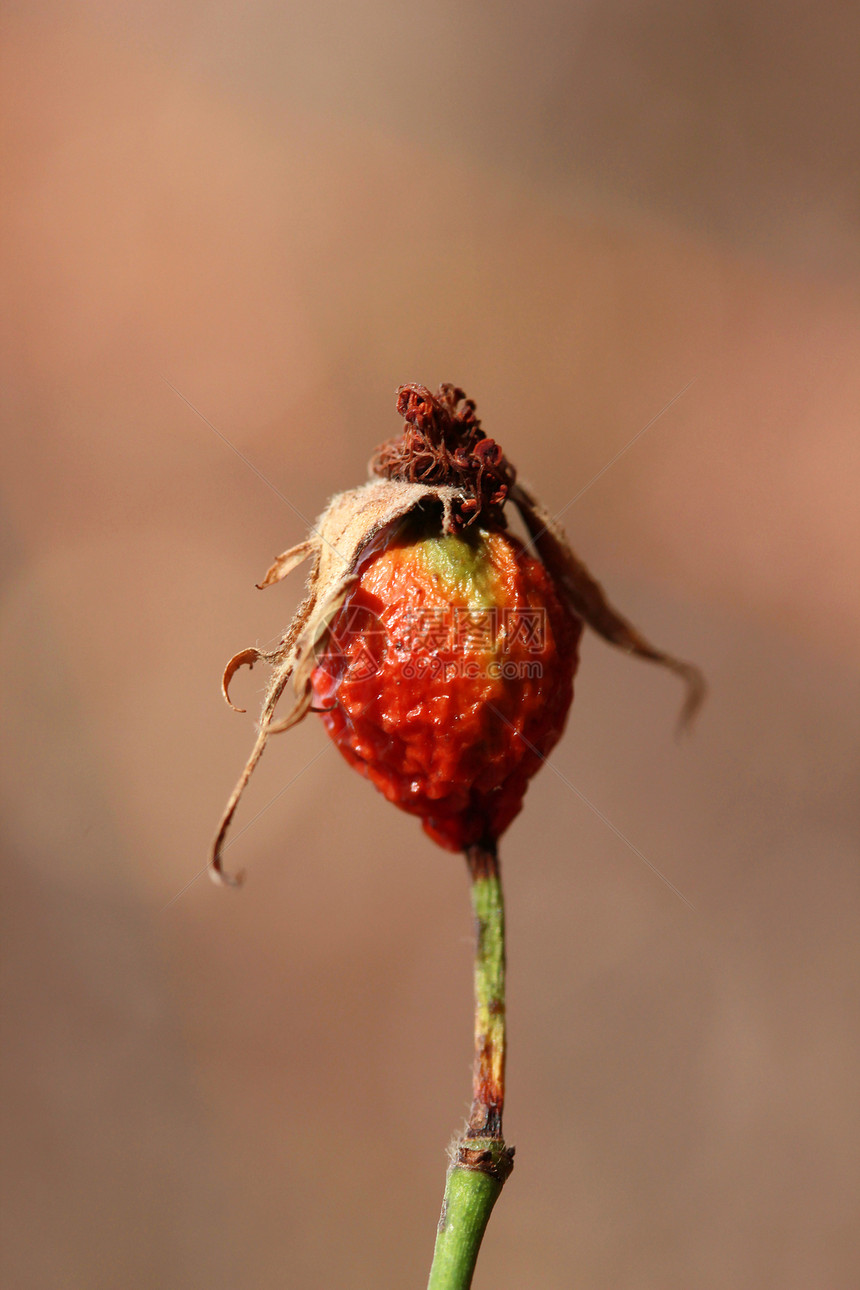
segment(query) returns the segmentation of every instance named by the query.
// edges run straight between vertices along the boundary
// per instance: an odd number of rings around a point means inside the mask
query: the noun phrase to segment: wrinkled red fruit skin
[[[410,540],[395,541],[359,566],[359,581],[332,626],[337,645],[328,647],[313,674],[314,706],[343,756],[397,806],[420,817],[426,833],[451,852],[499,838],[519,812],[529,780],[561,736],[571,703],[582,623],[563,608],[545,569],[513,536],[501,531],[486,535],[493,577],[496,621],[501,623],[504,610],[543,609],[543,646],[503,633],[506,676],[488,676],[487,657],[476,641],[439,640],[415,630],[415,613],[422,609],[450,621],[458,606],[450,584],[429,573]],[[530,665],[531,675],[511,675],[510,665]]]

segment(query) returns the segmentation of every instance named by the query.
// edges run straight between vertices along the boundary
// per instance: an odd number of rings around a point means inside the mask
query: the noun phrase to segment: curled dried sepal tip
[[[303,718],[311,706],[311,678],[332,623],[356,583],[358,563],[383,547],[402,520],[418,512],[435,521],[440,534],[455,535],[468,531],[478,519],[487,528],[505,529],[504,507],[511,502],[519,511],[536,551],[569,614],[624,651],[669,668],[683,680],[688,690],[678,724],[687,727],[704,699],[705,684],[699,669],[651,645],[608,601],[603,590],[572,550],[561,527],[521,482],[496,443],[482,432],[473,403],[456,387],[444,384],[435,396],[421,385],[408,385],[398,390],[398,408],[407,423],[401,435],[380,446],[370,464],[372,479],[359,488],[334,496],[307,539],[278,556],[258,586],[262,589],[275,584],[306,560],[312,559],[306,596],[276,649],[268,653],[251,648],[240,651],[227,665],[221,687],[230,707],[229,685],[237,669],[263,661],[272,669],[262,709],[255,744],[226,806],[213,847],[210,870],[213,881],[237,887],[242,879],[223,870],[224,839],[243,792],[271,734],[286,731]],[[275,721],[275,711],[290,682],[294,701],[285,718]]]
[[[213,861],[210,865],[208,871],[210,877],[216,885],[234,889],[238,889],[244,885],[246,875],[244,869],[231,874],[222,868],[220,857],[217,864]]]
[[[312,555],[315,549],[313,541],[308,539],[289,549],[277,557],[260,583],[256,584],[258,590],[262,590],[281,580]]]
[[[235,673],[240,667],[247,666],[251,670],[255,662],[259,661],[263,656],[258,649],[251,647],[239,652],[229,660],[225,668],[222,679],[222,694],[228,705],[237,713],[245,713],[247,709],[236,706],[229,697],[229,685]]]

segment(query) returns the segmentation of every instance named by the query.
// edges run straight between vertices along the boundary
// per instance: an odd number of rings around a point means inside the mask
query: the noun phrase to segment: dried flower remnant
[[[583,624],[626,651],[670,668],[685,681],[687,692],[680,720],[688,723],[704,697],[704,684],[698,669],[655,648],[609,604],[602,589],[571,550],[562,530],[523,484],[497,444],[482,431],[473,402],[449,384],[434,394],[418,384],[398,390],[397,407],[405,422],[402,434],[380,446],[370,464],[370,482],[334,497],[306,540],[277,557],[259,587],[273,586],[304,561],[312,561],[306,597],[275,650],[243,649],[229,661],[223,677],[224,698],[237,668],[263,661],[272,669],[254,746],[226,807],[212,852],[211,873],[215,881],[239,885],[222,867],[223,842],[241,796],[270,736],[291,728],[314,708],[345,758],[399,807],[419,816],[427,833],[448,850],[493,845],[520,809],[528,781],[562,733],[570,706]],[[535,556],[507,531],[506,506],[517,509],[532,540]],[[276,710],[289,684],[293,703],[278,720]]]

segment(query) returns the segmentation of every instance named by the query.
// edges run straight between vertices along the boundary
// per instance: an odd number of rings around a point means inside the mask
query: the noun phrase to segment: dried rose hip
[[[416,384],[398,390],[398,410],[407,422],[401,435],[381,446],[371,464],[372,482],[334,498],[307,540],[278,557],[260,586],[273,585],[304,560],[314,557],[307,597],[275,651],[243,650],[229,662],[223,679],[224,697],[236,668],[262,660],[273,668],[254,748],[227,806],[213,849],[212,877],[234,884],[240,879],[223,874],[221,855],[224,838],[240,797],[270,735],[293,726],[311,709],[318,711],[343,756],[397,806],[420,817],[429,836],[451,851],[494,842],[519,812],[528,781],[560,737],[572,699],[578,646],[584,622],[613,644],[675,670],[688,684],[682,721],[689,718],[703,697],[703,680],[695,668],[654,648],[608,604],[603,591],[573,554],[558,526],[516,478],[499,445],[483,433],[472,402],[453,386],[442,386],[436,395]],[[505,505],[517,507],[537,555],[507,531]],[[289,681],[296,698],[290,714],[275,722],[275,709]]]
[[[581,621],[564,609],[545,567],[504,531],[476,527],[446,536],[430,518],[399,534],[358,568],[358,580],[332,625],[329,643],[311,677],[314,702],[341,753],[394,804],[420,817],[427,833],[443,846],[454,851],[499,837],[520,810],[527,782],[560,737],[572,699]]]

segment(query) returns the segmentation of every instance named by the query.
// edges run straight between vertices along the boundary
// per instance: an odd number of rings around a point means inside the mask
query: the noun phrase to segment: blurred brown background
[[[17,1289],[421,1287],[427,1275],[449,1138],[467,1108],[471,1048],[470,925],[464,869],[346,768],[313,719],[272,744],[238,818],[229,860],[250,875],[237,897],[198,877],[220,809],[251,743],[260,669],[236,682],[250,715],[232,715],[218,696],[220,669],[232,651],[277,635],[300,595],[301,575],[262,596],[253,588],[274,553],[299,540],[332,491],[360,483],[371,447],[396,429],[392,392],[401,381],[457,381],[477,400],[484,425],[557,511],[665,408],[662,416],[564,514],[568,535],[619,604],[659,644],[703,664],[713,691],[693,739],[673,740],[678,684],[587,639],[570,728],[554,759],[560,773],[683,893],[691,909],[556,774],[544,769],[504,844],[510,932],[509,1134],[519,1162],[489,1230],[475,1286],[652,1290],[837,1290],[858,1285],[858,1108],[857,630],[860,201],[857,9],[797,4],[485,4],[55,3],[7,4],[3,21],[4,581],[0,610],[4,655],[4,1284]],[[248,468],[202,417],[206,417],[291,503]]]

